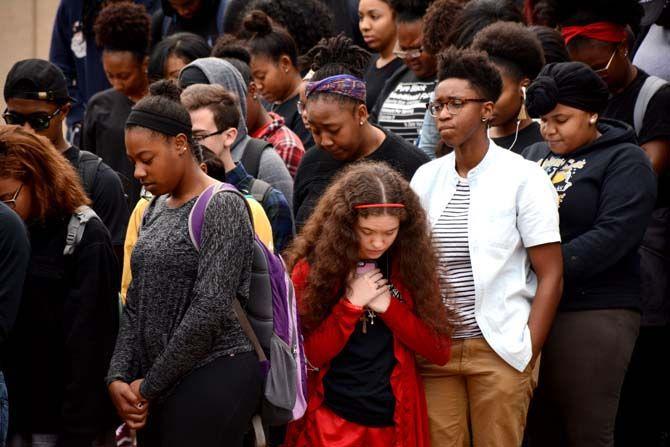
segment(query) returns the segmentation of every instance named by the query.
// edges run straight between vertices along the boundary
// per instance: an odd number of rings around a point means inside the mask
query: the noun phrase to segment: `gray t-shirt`
[[[249,292],[253,246],[253,232],[245,203],[241,197],[227,193],[219,193],[212,198],[205,215],[200,253],[196,250],[189,237],[188,220],[195,198],[177,208],[168,208],[166,195],[159,197],[147,210],[131,260],[132,282],[129,288],[115,350],[106,381],[122,380],[128,383],[139,378],[145,378],[140,391],[148,399],[162,397],[190,372],[224,355],[251,351],[252,347],[233,312],[231,304],[236,297],[245,305]]]

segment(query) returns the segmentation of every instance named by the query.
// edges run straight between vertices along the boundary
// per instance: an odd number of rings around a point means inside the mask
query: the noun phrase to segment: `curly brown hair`
[[[109,4],[103,8],[96,20],[93,28],[97,45],[107,51],[129,51],[141,59],[149,53],[150,45],[150,35],[151,19],[144,5],[134,3],[130,1],[123,1]]]
[[[30,185],[33,191],[31,217],[42,222],[54,217],[71,215],[80,205],[89,205],[90,201],[84,191],[77,174],[71,165],[51,144],[46,138],[37,135],[18,126],[0,125],[0,178],[13,178]]]
[[[400,225],[397,237],[388,252],[393,263],[397,267],[402,284],[411,292],[415,305],[415,311],[419,318],[439,334],[449,334],[451,330],[450,318],[441,297],[437,275],[438,263],[432,244],[426,216],[419,199],[405,179],[385,163],[364,161],[352,164],[339,174],[324,193],[302,231],[296,238],[285,254],[288,266],[291,271],[300,260],[306,260],[311,267],[299,310],[302,323],[308,331],[314,329],[325,319],[344,292],[346,279],[355,268],[359,258],[359,243],[354,229],[358,218],[387,214],[399,217]],[[355,209],[356,205],[366,203],[403,203],[405,208],[381,208]]]

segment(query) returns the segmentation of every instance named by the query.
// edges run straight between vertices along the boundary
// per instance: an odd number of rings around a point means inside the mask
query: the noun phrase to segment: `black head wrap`
[[[561,104],[589,112],[601,113],[607,105],[609,98],[609,93],[606,83],[589,66],[580,62],[548,63],[527,90],[526,97],[526,107],[530,116],[536,118],[546,114],[553,110],[557,105]]]

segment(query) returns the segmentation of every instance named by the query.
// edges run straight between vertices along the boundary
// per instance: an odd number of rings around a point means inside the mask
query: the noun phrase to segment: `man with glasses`
[[[20,192],[20,188],[11,198],[0,197],[0,214],[0,353],[4,350],[4,346],[17,314],[30,253],[30,248],[25,228],[20,218],[10,209],[15,202],[17,196]],[[4,377],[0,369],[0,447],[4,447],[8,424],[8,397]]]
[[[28,59],[16,63],[9,72],[5,81],[4,96],[7,108],[2,115],[6,123],[21,126],[47,138],[70,162],[79,174],[87,194],[92,201],[92,207],[110,231],[117,256],[122,259],[124,237],[129,215],[128,206],[121,182],[117,174],[97,156],[70,145],[64,136],[63,123],[72,106],[72,100],[69,96],[67,88],[67,80],[59,68],[47,61],[38,59]]]

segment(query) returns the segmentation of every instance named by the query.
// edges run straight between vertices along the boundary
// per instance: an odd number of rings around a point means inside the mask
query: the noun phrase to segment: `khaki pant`
[[[446,366],[436,366],[420,360],[420,370],[425,384],[432,447],[519,447],[522,442],[527,413],[535,382],[530,364],[523,373],[518,371],[509,365],[494,352],[483,338],[454,340],[452,347],[452,357]]]

